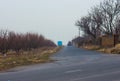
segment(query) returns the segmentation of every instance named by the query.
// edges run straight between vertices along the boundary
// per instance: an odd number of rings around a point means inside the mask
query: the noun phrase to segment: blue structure
[[[62,41],[58,41],[58,46],[62,46]]]

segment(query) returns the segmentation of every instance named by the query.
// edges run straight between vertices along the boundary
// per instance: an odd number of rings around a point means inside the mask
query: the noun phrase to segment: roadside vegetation
[[[84,49],[97,51],[109,54],[120,54],[120,44],[118,44],[114,47],[102,47],[95,45],[90,45],[82,46],[79,48],[84,48]]]
[[[120,44],[117,44],[115,47],[103,48],[96,50],[102,52],[109,54],[120,54]]]
[[[39,48],[44,47],[56,47],[56,44],[52,41],[48,39],[41,35],[34,33],[24,33],[26,34],[22,33],[16,33],[12,31],[4,30],[0,30],[0,53],[4,55],[6,55],[6,53],[10,51],[14,51],[17,52],[18,56],[21,50],[24,51],[30,51],[30,50]]]
[[[83,31],[84,35],[85,36],[89,36],[92,40],[92,42],[93,40],[95,44],[96,43],[96,39],[102,35],[109,35],[120,34],[120,0],[104,0],[104,1],[100,3],[100,4],[93,7],[91,9],[88,14],[88,15],[81,17],[80,20],[77,21],[75,25],[78,26],[78,29]]]
[[[53,61],[50,57],[50,55],[55,53],[62,47],[57,47],[55,43],[52,41],[48,39],[41,35],[34,33],[16,33],[12,31],[4,30],[0,30],[0,71],[3,71],[17,66],[33,64],[40,63],[50,62]]]
[[[100,3],[100,4],[93,7],[92,7],[87,15],[82,17],[78,20],[77,21],[75,24],[78,28],[79,32],[79,36],[76,38],[72,40],[72,42],[75,46],[80,47],[81,47],[92,50],[96,50],[106,53],[111,53],[120,54],[120,0],[105,0],[101,2]],[[82,34],[81,32],[82,30]]]
[[[54,54],[62,48],[60,47],[41,47],[43,48],[35,49],[34,49],[30,51],[26,51],[22,52],[22,54],[17,55],[16,52],[12,51],[8,52],[6,57],[2,55],[0,55],[0,71],[4,71],[14,67],[26,65],[34,64],[43,63],[55,61],[49,57]]]

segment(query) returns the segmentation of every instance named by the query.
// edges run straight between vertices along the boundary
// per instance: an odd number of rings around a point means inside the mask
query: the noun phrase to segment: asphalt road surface
[[[104,54],[97,52],[93,51],[89,51],[81,49],[71,46],[69,47],[65,47],[59,52],[50,58],[52,58],[58,61],[56,61],[52,63],[42,64],[32,65],[28,66],[24,66],[12,69],[6,72],[4,72],[0,73],[0,81],[120,81],[120,55],[116,55]]]

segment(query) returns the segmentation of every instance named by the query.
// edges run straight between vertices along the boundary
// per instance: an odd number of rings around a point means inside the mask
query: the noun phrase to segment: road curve
[[[120,81],[120,55],[104,54],[98,52],[85,50],[83,49],[81,49],[71,46],[67,47],[64,47],[62,50],[51,57],[52,58],[56,60],[58,60],[52,63],[42,64],[41,64],[26,66],[19,67],[9,70],[10,71],[0,73],[0,81]]]

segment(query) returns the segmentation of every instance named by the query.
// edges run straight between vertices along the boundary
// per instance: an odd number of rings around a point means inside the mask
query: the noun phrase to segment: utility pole
[[[80,27],[78,27],[78,31],[79,30],[78,32],[80,38]]]

